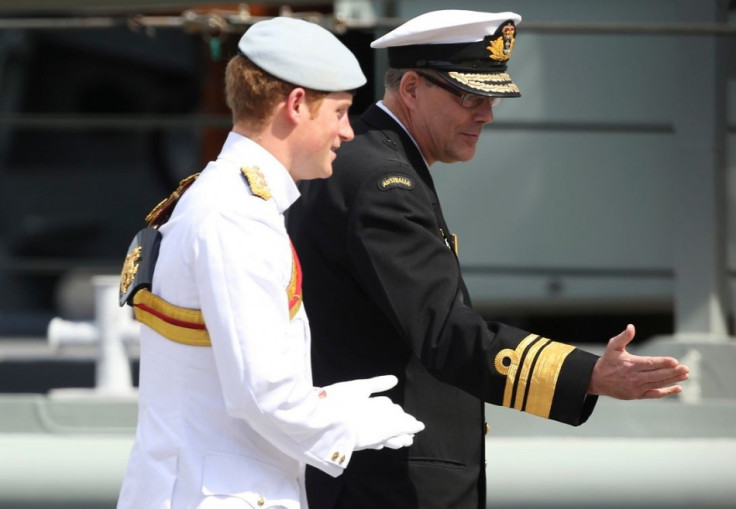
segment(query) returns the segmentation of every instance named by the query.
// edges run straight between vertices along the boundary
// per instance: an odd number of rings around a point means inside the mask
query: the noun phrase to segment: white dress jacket
[[[291,320],[286,289],[292,279],[293,255],[284,223],[284,212],[300,195],[287,170],[270,154],[250,139],[231,133],[216,161],[210,163],[178,202],[169,221],[160,228],[162,240],[151,291],[175,306],[201,310],[213,346],[190,346],[171,341],[142,324],[138,421],[135,440],[118,502],[118,509],[263,508],[307,508],[302,479],[306,463],[337,477],[347,465],[356,443],[354,432],[340,419],[346,419],[331,399],[321,399],[312,385],[310,362],[310,333],[303,305]],[[272,196],[267,199],[254,195],[240,169],[258,167]]]

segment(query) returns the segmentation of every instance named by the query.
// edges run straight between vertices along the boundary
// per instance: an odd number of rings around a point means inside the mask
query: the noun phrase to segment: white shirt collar
[[[299,198],[300,194],[296,184],[286,168],[269,152],[263,147],[251,139],[238,134],[234,132],[230,132],[217,159],[229,161],[241,167],[248,166],[258,166],[262,173],[267,183],[279,212],[282,213]]]

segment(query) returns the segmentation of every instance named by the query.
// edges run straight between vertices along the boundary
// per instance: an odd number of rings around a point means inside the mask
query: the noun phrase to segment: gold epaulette
[[[199,172],[181,180],[176,190],[172,192],[169,196],[157,204],[145,218],[148,227],[157,227],[163,224],[169,219],[174,207],[183,193],[189,188],[199,175]]]
[[[245,166],[241,168],[241,172],[245,178],[248,185],[253,195],[261,198],[264,200],[269,200],[272,196],[272,195],[265,178],[258,166]]]

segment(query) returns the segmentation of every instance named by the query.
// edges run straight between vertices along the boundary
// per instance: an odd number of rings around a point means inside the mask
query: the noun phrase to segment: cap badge
[[[508,23],[500,29],[500,35],[490,42],[490,44],[487,48],[490,53],[489,58],[494,60],[503,62],[509,59],[511,55],[515,41],[515,27],[512,23]]]
[[[248,185],[253,195],[268,201],[272,196],[272,195],[264,176],[258,166],[246,166],[241,168],[242,173],[246,179]]]

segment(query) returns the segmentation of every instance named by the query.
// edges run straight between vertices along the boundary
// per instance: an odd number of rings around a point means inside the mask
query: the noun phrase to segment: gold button
[[[260,496],[257,502],[258,506],[263,506],[265,503],[264,497]]]
[[[334,452],[332,455],[331,459],[333,460],[333,461],[338,459],[339,455],[339,453],[338,452]]]
[[[489,433],[490,429],[490,427],[488,423],[485,423],[484,426],[484,433],[487,435]]]
[[[345,462],[346,458],[344,455],[340,458],[339,463],[341,465]]]

